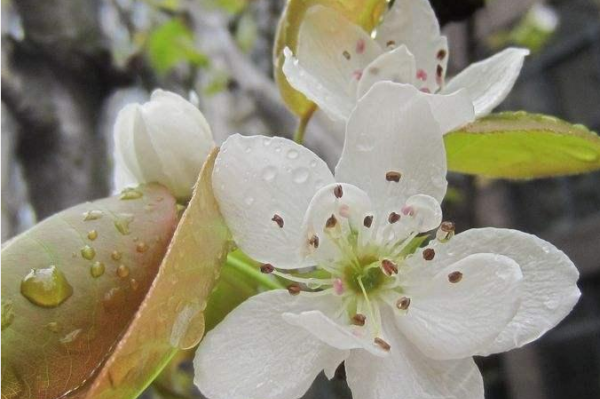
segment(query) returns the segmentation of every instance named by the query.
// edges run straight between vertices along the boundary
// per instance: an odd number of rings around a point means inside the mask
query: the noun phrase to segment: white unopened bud
[[[132,104],[125,107],[119,112],[114,129],[115,183],[117,190],[133,184],[157,182],[165,186],[179,199],[188,199],[204,162],[211,149],[215,146],[210,128],[202,113],[192,104],[177,94],[160,90],[152,92],[151,100],[143,104]]]

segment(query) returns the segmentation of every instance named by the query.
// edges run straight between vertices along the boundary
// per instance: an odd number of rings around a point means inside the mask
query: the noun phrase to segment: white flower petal
[[[313,101],[332,118],[346,120],[355,103],[357,85],[365,67],[381,53],[379,45],[363,30],[346,19],[336,11],[320,5],[312,7],[307,11],[299,31],[296,52],[297,61],[287,52],[283,70],[290,84]]]
[[[519,306],[522,275],[518,264],[510,258],[499,255],[483,253],[465,257],[443,268],[431,279],[423,277],[422,271],[430,266],[419,262],[408,275],[404,292],[411,300],[407,314],[397,314],[396,325],[426,356],[437,359],[459,359],[474,355],[482,348],[490,344],[506,326],[515,315]],[[406,261],[410,264],[412,259],[423,259],[418,254]]]
[[[291,324],[302,328],[314,335],[314,336],[330,346],[340,350],[363,349],[372,354],[383,358],[389,354],[380,347],[374,343],[371,333],[366,326],[341,325],[320,311],[307,311],[296,314],[292,313],[285,313],[283,316],[285,321]]]
[[[384,53],[371,62],[365,69],[358,84],[357,99],[365,95],[370,88],[377,82],[382,81],[389,81],[408,84],[415,85],[415,81],[416,69],[414,56],[409,51],[405,45],[399,47]]]
[[[324,367],[324,373],[326,377],[330,380],[335,377],[335,373],[340,364],[348,358],[350,351],[348,350],[338,350],[334,352],[330,352],[330,357],[326,360],[326,364]]]
[[[343,255],[334,240],[339,241],[363,229],[364,218],[372,213],[371,201],[366,193],[353,185],[342,183],[335,183],[321,188],[313,197],[304,218],[302,229],[304,240],[302,244],[303,254],[310,256],[315,263],[326,264],[340,259]],[[326,224],[333,215],[336,223],[334,227],[326,228]],[[315,235],[319,241],[315,246]],[[335,195],[341,194],[340,199]]]
[[[136,104],[129,104],[122,109],[118,114],[115,122],[114,131],[113,159],[114,161],[114,181],[115,189],[119,191],[126,187],[137,185],[144,180],[136,158],[133,131],[138,111],[135,109],[140,106]]]
[[[353,184],[367,192],[379,214],[388,214],[401,208],[410,196],[417,194],[427,194],[441,202],[446,191],[447,183],[445,176],[447,171],[445,151],[440,129],[427,102],[423,97],[411,96],[415,89],[407,85],[396,84],[389,82],[378,82],[359,102],[347,124],[346,138],[341,158],[336,168],[336,180]]]
[[[438,22],[433,10],[430,5],[428,0],[396,0],[391,9],[385,14],[383,22],[377,29],[377,42],[382,46],[395,46],[406,45],[415,58],[417,70],[416,76],[418,89],[425,88],[434,94],[441,86],[442,88],[447,66],[448,54],[448,47],[446,38],[440,35],[440,30]]]
[[[216,161],[213,176],[213,188],[222,213],[233,235],[234,240],[242,250],[254,259],[262,262],[271,263],[278,268],[297,268],[306,265],[300,253],[301,226],[304,215],[313,196],[317,190],[327,184],[333,183],[333,177],[326,164],[309,150],[287,139],[258,136],[246,137],[236,134],[228,138],[222,146]]]
[[[420,233],[432,230],[438,227],[442,220],[442,211],[440,203],[434,198],[430,196],[421,194],[417,194],[408,198],[402,213],[403,213],[402,221],[411,227],[411,231],[415,231]]]
[[[345,363],[347,378],[354,399],[384,399],[391,398],[414,399],[484,399],[483,382],[480,372],[472,359],[451,360],[441,361],[428,358],[390,326],[391,321],[387,321],[388,341],[391,347],[389,356],[385,358],[379,358],[362,351],[353,351]],[[385,317],[392,318],[391,313]]]
[[[526,344],[535,340],[558,324],[572,309],[579,299],[580,292],[576,284],[579,274],[576,268],[567,256],[551,244],[535,236],[514,230],[490,228],[472,229],[456,235],[448,244],[435,244],[436,258],[448,259],[444,262],[452,262],[476,252],[486,252],[495,253],[509,257],[519,264],[524,277],[521,304],[516,315],[491,346],[482,349],[478,354],[485,355],[506,351]]]
[[[252,398],[275,399],[296,399],[305,393],[317,375],[326,367],[331,367],[331,359],[341,359],[339,351],[317,339],[305,330],[289,324],[282,319],[282,314],[289,311],[298,312],[322,307],[323,298],[311,298],[304,296],[290,296],[286,291],[278,290],[260,294],[247,300],[232,312],[203,339],[196,353],[194,363],[195,377],[194,382],[205,396],[214,399],[243,399]]]
[[[209,125],[202,114],[196,107],[179,95],[161,90],[157,90],[152,93],[151,100],[140,107],[142,117],[147,130],[148,137],[156,151],[162,165],[162,173],[166,175],[169,187],[177,197],[182,198],[189,197],[205,159],[210,151],[215,146]],[[144,165],[144,169],[150,166],[143,158],[138,158]]]
[[[460,73],[449,82],[447,86],[443,88],[442,93],[452,93],[460,89],[466,89],[474,104],[476,117],[486,116],[499,104],[504,100],[511,90],[514,85],[523,65],[524,59],[529,53],[529,49],[509,48],[489,58],[471,65]]]

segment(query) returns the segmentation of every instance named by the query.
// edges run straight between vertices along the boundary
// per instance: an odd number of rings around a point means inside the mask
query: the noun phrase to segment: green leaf
[[[187,62],[199,67],[206,67],[209,62],[207,57],[201,52],[196,49],[191,30],[178,19],[172,19],[159,27],[150,34],[147,45],[147,50],[150,62],[152,66],[158,73],[163,74],[168,72],[173,68],[182,62]]]
[[[230,236],[213,195],[211,175],[218,150],[214,149],[205,163],[191,200],[183,215],[151,288],[125,334],[87,392],[86,399],[112,399],[135,398],[149,385],[168,362],[181,349],[189,349],[198,344],[205,331],[204,311],[207,305],[207,300],[214,288],[230,245]]]
[[[461,129],[447,134],[445,140],[449,169],[452,171],[494,178],[524,179],[548,177],[584,173],[600,169],[600,136],[581,125],[574,125],[554,117],[538,114],[530,114],[523,112],[505,112],[484,117]]]
[[[122,195],[79,205],[52,216],[9,242],[2,250],[2,398],[57,398],[81,387],[86,380],[90,380],[117,344],[150,289],[177,223],[175,200],[164,187],[153,184],[125,191]]]

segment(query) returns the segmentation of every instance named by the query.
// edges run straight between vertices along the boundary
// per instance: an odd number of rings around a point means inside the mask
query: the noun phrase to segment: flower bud
[[[202,166],[210,150],[215,146],[210,128],[202,113],[193,105],[177,94],[161,90],[157,90],[152,93],[150,101],[143,104],[130,104],[123,108],[118,114],[114,129],[115,187],[119,189],[132,185],[155,182],[165,185],[177,199],[189,199]]]

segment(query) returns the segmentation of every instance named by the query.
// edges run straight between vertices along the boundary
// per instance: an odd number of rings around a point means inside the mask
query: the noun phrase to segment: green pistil
[[[344,278],[346,286],[357,294],[370,293],[378,289],[385,281],[386,277],[379,267],[368,268],[366,267],[359,271],[352,267],[346,268]]]

